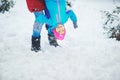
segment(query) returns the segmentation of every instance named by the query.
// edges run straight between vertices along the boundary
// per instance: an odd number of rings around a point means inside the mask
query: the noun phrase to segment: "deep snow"
[[[48,45],[47,32],[45,28],[43,26],[41,41],[42,51],[37,53],[33,52],[30,51],[31,41],[32,27],[34,20],[34,15],[27,10],[27,6],[26,5],[25,0],[16,0],[16,4],[13,9],[12,8],[10,12],[4,14],[0,14],[0,27],[1,25],[0,32],[0,80],[120,80],[120,42],[115,40],[116,39],[110,39],[106,37],[103,33],[102,22],[101,14],[100,10],[110,10],[114,8],[115,7],[112,2],[100,2],[88,1],[90,2],[78,0],[73,1],[73,9],[75,12],[78,18],[78,23],[79,27],[78,29],[74,29],[70,20],[65,24],[67,32],[65,39],[62,41],[58,41],[59,43],[62,47],[55,48]]]

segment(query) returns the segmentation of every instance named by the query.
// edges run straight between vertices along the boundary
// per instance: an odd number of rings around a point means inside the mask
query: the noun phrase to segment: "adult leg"
[[[31,50],[37,52],[41,50],[41,44],[40,46],[41,38],[41,32],[43,24],[41,23],[39,23],[35,21],[33,26],[33,30],[32,39],[31,38],[32,42]],[[39,15],[43,14],[43,11],[39,11],[41,12],[34,12],[35,18],[36,19]]]
[[[58,45],[57,41],[53,33],[54,32],[49,32],[48,30],[48,40],[50,45],[53,46],[57,47]],[[46,8],[45,13],[46,17],[49,18],[50,18],[50,15],[48,10]],[[49,24],[46,24],[45,26],[47,30],[51,27]]]

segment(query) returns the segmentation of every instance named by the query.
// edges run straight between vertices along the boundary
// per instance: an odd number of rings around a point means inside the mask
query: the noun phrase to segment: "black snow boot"
[[[32,35],[32,43],[31,50],[37,52],[41,50],[40,41],[40,37],[33,37]]]
[[[55,37],[54,34],[48,34],[48,38],[49,42],[50,45],[55,47],[59,46]]]

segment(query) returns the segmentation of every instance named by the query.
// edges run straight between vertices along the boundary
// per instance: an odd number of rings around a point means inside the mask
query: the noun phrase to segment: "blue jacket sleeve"
[[[65,13],[67,13],[67,16],[68,14],[73,23],[76,22],[77,22],[77,18],[75,14],[72,10],[69,10]]]

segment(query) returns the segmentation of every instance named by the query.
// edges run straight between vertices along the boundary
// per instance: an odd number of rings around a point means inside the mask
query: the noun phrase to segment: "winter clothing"
[[[40,42],[40,38],[42,37],[38,36],[40,37],[36,37],[32,36],[32,43],[31,50],[37,52],[40,50],[41,50]]]
[[[48,31],[50,33],[51,33],[53,29],[57,27],[58,24],[65,24],[69,17],[71,18],[69,19],[71,19],[73,23],[77,23],[77,18],[74,12],[71,10],[66,11],[66,4],[65,0],[45,0],[46,5],[50,14],[50,18],[45,17],[45,15],[40,15],[36,20],[36,22],[46,23],[50,25],[51,26],[53,26],[49,28]]]
[[[35,19],[40,15],[44,15],[48,18],[50,18],[49,12],[47,10],[45,6],[44,0],[26,0],[27,6],[29,11],[34,13]],[[41,48],[40,42],[41,40],[40,41],[41,37],[41,32],[43,24],[44,23],[40,22],[39,23],[35,21],[34,20],[33,31],[32,37],[31,44],[32,42],[31,46],[31,50],[37,52],[42,49]],[[47,23],[46,25],[48,29],[50,27]],[[51,42],[54,42],[52,40],[51,38]],[[49,32],[50,35],[54,33],[52,33],[50,34]],[[54,41],[56,40],[55,38]],[[57,44],[57,41],[56,42]]]
[[[76,22],[73,22],[73,25],[74,29],[78,28],[78,26]]]
[[[30,12],[38,12],[45,9],[45,7],[44,0],[26,0],[27,6]]]
[[[55,39],[62,40],[63,40],[65,36],[66,32],[66,31],[65,27],[60,24],[59,24],[57,28],[53,29],[52,32],[53,32],[55,37],[57,38]],[[59,26],[60,26],[60,27],[59,28]]]
[[[51,46],[55,46],[55,47],[59,46],[55,38],[54,34],[48,34],[48,37],[49,43]]]
[[[41,36],[40,33],[41,35],[41,31],[43,24],[44,23],[40,23],[34,22],[33,28],[33,32],[31,42],[31,50],[37,52],[40,50],[41,50],[40,40]],[[35,19],[41,14],[44,14],[43,10],[45,9],[45,5],[44,0],[26,0],[27,6],[29,11],[34,13]]]
[[[41,32],[43,24],[44,23],[39,23],[35,21],[33,27],[33,35],[31,36],[37,37],[41,36]],[[40,15],[45,13],[42,11],[38,12],[34,12],[35,18],[36,18]]]

